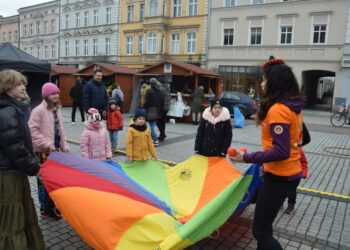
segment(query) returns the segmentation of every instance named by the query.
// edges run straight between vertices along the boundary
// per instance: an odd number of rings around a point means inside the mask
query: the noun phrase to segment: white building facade
[[[119,42],[119,28],[120,4],[119,0],[61,0],[60,29],[60,64],[73,65],[77,66],[81,68],[93,62],[116,63],[118,58]]]
[[[326,104],[334,108],[346,99],[350,103],[350,74],[347,67],[350,67],[350,16],[349,11],[350,1],[346,0],[262,0],[212,0],[211,4],[210,19],[210,31],[208,53],[208,69],[218,69],[223,76],[225,90],[239,91],[247,93],[253,92],[254,97],[259,95],[259,86],[261,79],[260,65],[272,55],[278,58],[283,58],[293,69],[307,101],[307,105]],[[325,93],[321,100],[316,96],[319,88],[319,80],[323,77],[330,77],[336,80],[332,93]],[[349,61],[347,65],[346,57]]]
[[[59,56],[58,50],[59,46],[59,0],[55,1],[47,2],[45,3],[22,8],[19,9],[20,31],[19,43],[21,49],[35,57],[57,65]]]
[[[0,44],[6,43],[10,43],[15,46],[18,47],[19,36],[18,32],[19,28],[19,18],[18,14],[13,16],[5,17],[0,16]]]

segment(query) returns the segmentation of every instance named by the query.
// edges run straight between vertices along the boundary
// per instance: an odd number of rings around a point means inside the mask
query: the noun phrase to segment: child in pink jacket
[[[60,107],[59,96],[59,89],[54,83],[45,83],[42,88],[42,96],[44,100],[36,107],[32,111],[28,123],[30,130],[32,139],[33,147],[37,156],[39,157],[41,163],[43,163],[47,158],[50,152],[59,151],[68,152],[69,150],[65,135]],[[37,179],[38,185],[38,192],[40,205],[40,209],[42,217],[47,218],[60,219],[60,212],[55,208],[54,202],[50,199],[44,186],[40,179]]]
[[[112,155],[111,147],[108,134],[106,129],[102,126],[101,122],[102,118],[97,109],[91,107],[88,111],[88,119],[86,125],[81,137],[80,146],[81,155],[89,159],[100,160],[106,160],[110,162]]]

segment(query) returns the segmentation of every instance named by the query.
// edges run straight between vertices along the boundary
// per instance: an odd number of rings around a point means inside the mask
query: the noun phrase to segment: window
[[[75,27],[78,28],[80,27],[80,13],[75,13]]]
[[[44,21],[43,33],[46,34],[48,34],[48,21]]]
[[[11,41],[12,39],[12,32],[9,32],[8,35],[8,41]]]
[[[78,28],[80,27],[80,13],[76,13],[75,16],[75,27]]]
[[[134,5],[128,5],[127,8],[127,22],[132,22],[133,20],[134,9]]]
[[[32,36],[33,34],[33,24],[30,24],[29,27],[29,35]]]
[[[280,44],[292,44],[292,40],[293,28],[292,26],[283,26],[279,27],[281,28],[280,32],[281,32],[280,40]]]
[[[171,53],[174,54],[179,54],[180,38],[180,34],[178,33],[175,33],[171,34]]]
[[[65,56],[69,56],[69,41],[65,41]]]
[[[144,54],[144,37],[143,35],[139,35],[138,38],[138,53],[139,55]]]
[[[106,24],[110,24],[112,21],[112,12],[110,7],[108,8],[106,8]]]
[[[55,45],[51,45],[51,58],[55,58],[56,56],[56,49]]]
[[[46,44],[44,47],[44,58],[47,59],[48,57],[48,52],[49,54],[48,50],[48,46]]]
[[[56,24],[55,20],[51,20],[51,33],[55,33],[56,27],[55,29]]]
[[[27,47],[24,47],[24,51],[27,52]]]
[[[67,13],[65,16],[65,28],[68,29],[69,27],[69,16]]]
[[[105,53],[106,55],[110,55],[111,53],[111,39],[109,38],[105,38]]]
[[[41,47],[39,46],[37,46],[37,58],[41,59]]]
[[[88,47],[89,45],[89,41],[88,40],[84,40],[84,56],[87,56],[89,53]]]
[[[85,11],[84,14],[84,25],[86,28],[89,24],[89,11]]]
[[[158,0],[150,0],[149,16],[151,17],[159,15],[158,14]]]
[[[93,55],[97,55],[98,51],[98,39],[93,39]]]
[[[26,37],[27,35],[27,25],[24,25],[23,28],[23,36]]]
[[[192,54],[196,52],[196,33],[192,32],[191,33],[187,33],[187,52],[188,54]]]
[[[235,0],[225,0],[225,7],[234,7],[235,5]]]
[[[173,0],[173,15],[174,17],[178,17],[181,16],[181,0]]]
[[[41,29],[40,25],[41,27],[40,21],[37,21],[36,24],[36,33],[37,35],[41,34]]]
[[[252,4],[263,4],[264,2],[264,0],[252,0]]]
[[[30,47],[30,54],[33,55],[33,47]]]
[[[234,29],[232,28],[228,29],[224,29],[224,33],[223,44],[225,46],[233,46],[234,36]]]
[[[199,0],[189,0],[189,13],[188,11],[189,15],[190,16],[196,16],[198,11],[197,2]]]
[[[132,55],[133,51],[132,53],[133,45],[133,36],[129,36],[127,37],[126,38],[126,54],[128,55]]]
[[[93,11],[94,15],[94,25],[98,25],[99,21],[98,18],[99,20],[99,11],[97,10],[95,10]]]
[[[148,34],[147,43],[147,53],[151,54],[155,54],[156,53],[157,43],[157,39],[156,34],[155,32],[151,32]]]
[[[80,56],[80,42],[81,41],[77,40],[75,42],[75,56]]]
[[[250,41],[250,45],[259,45],[261,44],[262,32],[262,28],[260,27],[253,27],[251,28]]]
[[[314,25],[313,36],[313,43],[316,44],[324,44],[326,41],[326,33],[327,25],[325,24],[321,25]]]
[[[7,33],[3,32],[2,39],[3,42],[6,42],[6,34]]]
[[[140,10],[139,8],[140,14],[139,12],[140,21],[143,21],[144,20],[144,16],[145,6],[144,4],[140,4]]]
[[[18,41],[18,31],[15,31],[15,41]]]

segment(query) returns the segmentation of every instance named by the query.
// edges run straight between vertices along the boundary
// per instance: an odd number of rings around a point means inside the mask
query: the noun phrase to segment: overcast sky
[[[10,16],[18,14],[17,10],[20,8],[38,4],[50,1],[52,0],[1,0],[0,15],[2,15],[4,17]]]

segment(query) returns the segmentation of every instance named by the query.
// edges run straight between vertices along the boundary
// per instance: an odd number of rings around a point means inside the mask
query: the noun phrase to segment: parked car
[[[248,96],[244,94],[237,92],[222,91],[220,100],[221,98],[224,107],[228,108],[233,115],[233,107],[236,106],[238,107],[245,118],[247,118],[256,113],[257,109],[257,104],[255,100]]]

